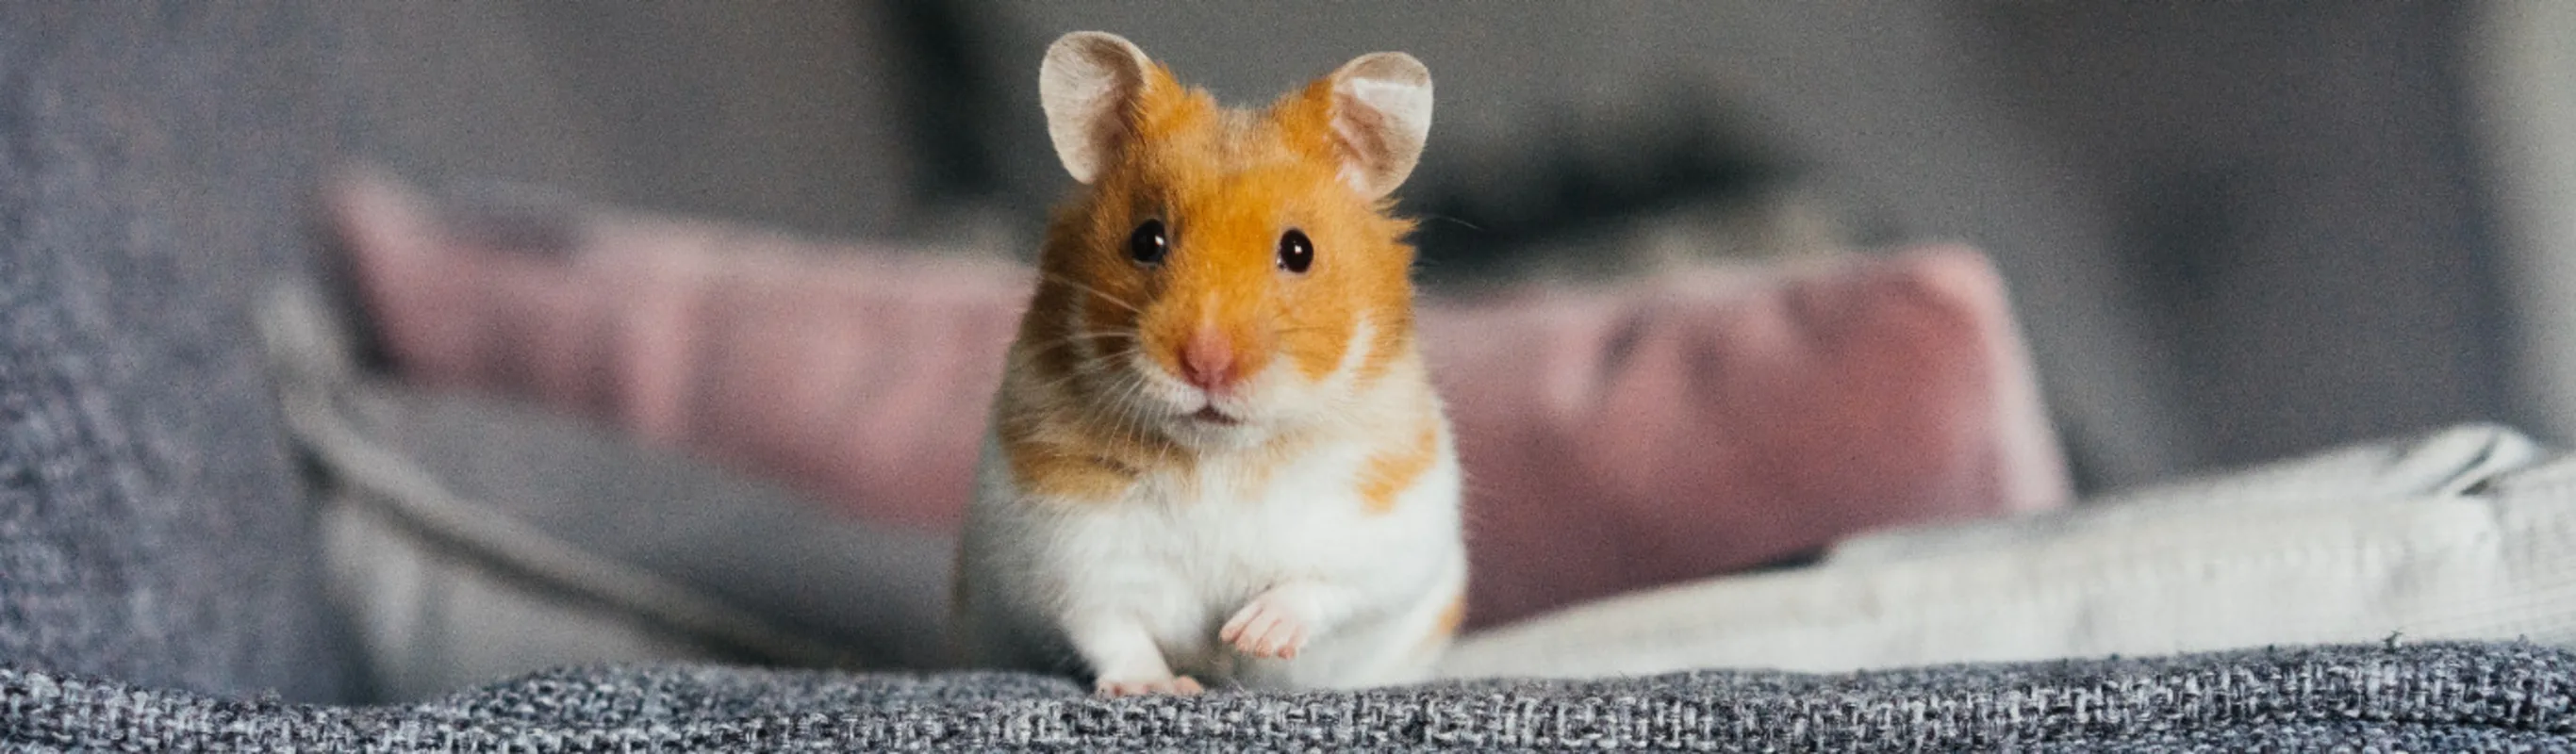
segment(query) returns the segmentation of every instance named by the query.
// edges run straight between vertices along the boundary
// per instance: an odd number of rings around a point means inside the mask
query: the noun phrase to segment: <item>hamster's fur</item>
[[[1414,168],[1429,128],[1431,82],[1422,64],[1401,52],[1365,55],[1261,110],[1224,109],[1116,35],[1083,31],[1056,40],[1041,67],[1041,96],[1057,156],[1081,187],[1053,218],[1040,258],[1038,286],[1009,354],[959,555],[959,637],[976,664],[1090,673],[1100,694],[1189,693],[1210,685],[1274,688],[1352,687],[1422,679],[1455,630],[1464,609],[1466,562],[1459,507],[1461,479],[1448,425],[1415,343],[1410,221],[1392,216],[1390,194]]]

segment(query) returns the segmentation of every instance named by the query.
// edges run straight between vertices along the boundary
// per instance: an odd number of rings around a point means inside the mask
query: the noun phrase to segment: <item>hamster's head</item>
[[[1184,87],[1125,38],[1084,31],[1056,40],[1045,58],[1039,83],[1052,141],[1063,166],[1083,186],[1054,216],[1041,257],[1041,279],[1024,339],[1035,362],[1076,398],[1112,410],[1114,418],[1194,446],[1244,446],[1300,425],[1332,421],[1413,352],[1410,221],[1392,216],[1390,194],[1414,168],[1428,132],[1432,88],[1426,68],[1402,52],[1365,55],[1260,110],[1224,109],[1203,91]]]

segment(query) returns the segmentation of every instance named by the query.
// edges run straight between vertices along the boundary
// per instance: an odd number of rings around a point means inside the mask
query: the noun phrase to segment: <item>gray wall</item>
[[[2474,5],[2387,2],[2284,4],[1638,2],[1615,4],[972,2],[951,3],[374,5],[352,71],[406,96],[369,102],[371,148],[418,172],[542,181],[619,202],[778,224],[820,233],[951,239],[978,222],[1018,233],[1065,183],[1045,148],[1033,91],[1036,60],[1053,35],[1087,27],[1121,32],[1226,100],[1259,100],[1367,50],[1403,49],[1426,60],[1440,85],[1432,149],[1407,196],[1445,198],[1463,220],[1498,224],[1582,198],[1548,177],[1572,168],[1611,182],[1656,170],[1664,148],[1704,137],[1795,167],[1795,184],[1869,241],[1968,240],[1994,253],[2011,284],[2051,402],[2090,487],[2110,487],[2465,419],[2527,420],[2536,379],[2516,383],[2515,315],[2465,83]]]
[[[2167,408],[2182,425],[2176,460],[2186,465],[2256,461],[2337,442],[2466,420],[2518,418],[2507,375],[2511,349],[2495,244],[2474,154],[2463,67],[2471,4],[2403,2],[2291,4],[1994,4],[1974,13],[1989,100],[2036,136],[2099,208],[2116,278],[2135,304],[2160,382],[2173,386]]]
[[[901,134],[904,112],[894,86],[882,14],[874,3],[500,2],[418,2],[363,0],[340,10],[350,25],[338,70],[360,99],[349,113],[363,120],[355,150],[422,179],[523,182],[626,205],[713,215],[833,235],[882,235],[912,210],[914,166]]]

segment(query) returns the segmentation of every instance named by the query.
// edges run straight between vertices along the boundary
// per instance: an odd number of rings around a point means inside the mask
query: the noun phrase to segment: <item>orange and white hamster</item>
[[[1010,350],[959,554],[961,638],[977,664],[1090,672],[1100,694],[1191,693],[1210,685],[1270,688],[1353,687],[1423,679],[1460,620],[1467,572],[1460,513],[1461,479],[1448,425],[1416,345],[1408,220],[1391,216],[1389,195],[1414,168],[1428,132],[1432,88],[1426,68],[1403,53],[1367,54],[1261,110],[1224,109],[1116,35],[1083,31],[1056,40],[1040,68],[1042,103],[1057,156],[1082,188],[1054,215],[1041,253],[1038,287]]]

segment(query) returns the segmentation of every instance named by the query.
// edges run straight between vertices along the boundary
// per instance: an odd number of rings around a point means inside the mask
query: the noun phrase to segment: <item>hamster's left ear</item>
[[[1355,58],[1329,76],[1331,130],[1342,166],[1340,177],[1363,197],[1373,200],[1386,196],[1400,186],[1416,166],[1427,139],[1432,109],[1432,83],[1426,67],[1414,57],[1400,52],[1379,52]]]

